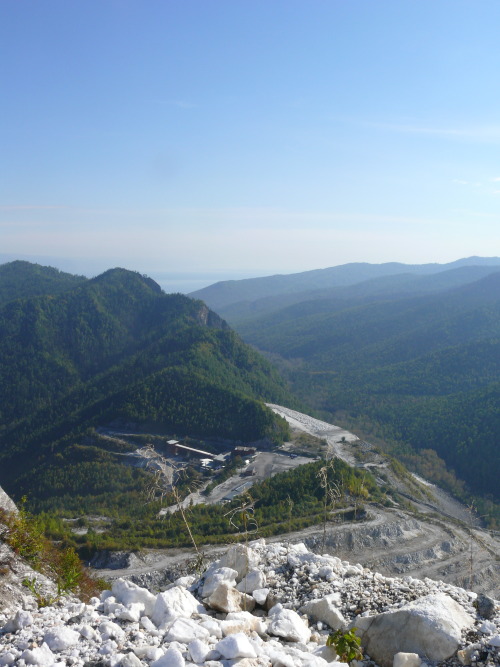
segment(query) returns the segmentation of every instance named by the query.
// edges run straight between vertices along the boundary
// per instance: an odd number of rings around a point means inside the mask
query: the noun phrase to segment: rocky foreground
[[[354,661],[353,667],[376,665],[383,667],[418,667],[423,664],[474,665],[500,664],[500,608],[494,600],[440,581],[387,577],[329,555],[321,556],[309,552],[304,545],[268,544],[261,540],[248,545],[232,545],[218,562],[212,563],[200,578],[182,577],[157,594],[124,579],[115,580],[110,590],[86,604],[70,599],[39,609],[26,597],[23,608],[0,615],[0,665],[127,667],[180,667],[199,664],[208,667],[285,667],[341,665],[346,658],[326,643],[333,630],[355,627],[363,646],[363,661]]]

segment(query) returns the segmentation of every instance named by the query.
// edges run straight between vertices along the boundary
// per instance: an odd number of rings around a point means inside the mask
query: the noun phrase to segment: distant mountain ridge
[[[243,301],[218,308],[218,312],[234,327],[248,320],[253,320],[257,317],[276,312],[290,306],[297,305],[304,309],[314,308],[312,302],[322,302],[324,308],[332,309],[343,308],[348,304],[363,303],[415,296],[419,296],[451,290],[462,285],[468,284],[499,271],[500,269],[494,266],[466,266],[428,275],[418,275],[407,273],[381,277],[342,287],[334,287],[317,290],[272,296],[250,301]]]
[[[409,276],[434,276],[443,272],[475,267],[475,272],[470,270],[470,279],[484,275],[491,271],[500,270],[500,258],[496,257],[489,258],[471,257],[444,264],[408,265],[396,262],[380,264],[353,263],[322,269],[286,275],[276,275],[267,277],[230,281],[223,281],[194,292],[190,296],[204,300],[211,308],[222,313],[229,307],[240,302],[257,302],[262,299],[281,296],[289,303],[309,298],[311,292],[336,288],[337,292],[331,293],[340,296],[342,289],[370,281],[379,280],[379,290],[384,283],[380,279],[404,275],[403,282],[407,282]],[[459,282],[468,280],[467,272],[455,273]],[[296,299],[291,295],[300,295]],[[395,284],[389,280],[389,285]]]

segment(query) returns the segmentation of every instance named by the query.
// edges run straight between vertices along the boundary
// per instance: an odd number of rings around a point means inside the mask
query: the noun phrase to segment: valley
[[[141,0],[0,0],[2,58],[0,248],[0,667],[500,667],[500,183],[498,103],[500,0],[327,1]]]
[[[293,401],[278,374],[269,363],[243,343],[227,324],[204,304],[179,294],[165,295],[153,280],[133,272],[117,268],[75,286],[64,277],[40,266],[35,274],[24,265],[15,263],[10,272],[0,270],[0,287],[4,278],[4,305],[0,307],[0,388],[3,398],[0,408],[0,484],[18,500],[26,493],[38,511],[60,509],[103,514],[103,509],[124,508],[122,493],[141,493],[147,478],[141,469],[122,465],[123,442],[93,436],[99,426],[110,425],[121,430],[132,426],[135,431],[178,433],[245,441],[267,438],[279,441],[285,423],[264,406],[262,398]],[[32,291],[45,285],[38,275],[48,273],[47,292],[31,296]],[[19,285],[23,285],[27,298],[19,298]]]
[[[234,327],[246,342],[254,346],[277,366],[295,395],[325,420],[362,434],[362,438],[383,443],[384,449],[416,472],[469,503],[473,502],[492,528],[500,528],[500,503],[498,476],[500,468],[498,403],[500,395],[500,275],[498,258],[471,257],[444,265],[350,264],[302,273],[214,284],[194,294],[201,297]]]
[[[285,417],[294,432],[307,433],[326,442],[326,451],[361,469],[376,469],[379,482],[397,488],[403,500],[409,501],[386,508],[379,504],[365,503],[363,521],[345,522],[331,514],[325,528],[317,525],[267,538],[268,542],[303,542],[315,553],[328,553],[353,563],[357,562],[387,576],[410,576],[423,579],[428,577],[500,597],[500,534],[482,528],[478,519],[463,505],[437,487],[410,475],[402,477],[392,471],[390,458],[343,429],[282,406],[271,405],[272,409]],[[145,550],[97,555],[92,562],[98,574],[108,580],[125,576],[142,585],[160,587],[186,572],[194,558],[194,551],[187,549]],[[297,465],[303,462],[299,457],[293,459],[276,453],[270,456],[274,465],[267,468],[267,474],[278,473],[280,459],[285,459]],[[217,486],[209,498],[193,497],[187,502],[219,502],[224,498]],[[226,547],[204,545],[203,552],[207,558],[217,557]],[[242,483],[239,474],[223,482],[224,493]],[[283,451],[292,453],[298,445],[288,442],[283,445]]]
[[[164,294],[154,281],[134,272],[116,268],[90,280],[15,261],[0,270],[0,385],[5,399],[0,407],[0,483],[18,501],[25,493],[52,539],[76,547],[82,557],[99,565],[135,563],[135,576],[166,577],[171,561],[174,571],[195,543],[207,553],[241,537],[241,528],[230,527],[228,518],[251,511],[260,535],[272,540],[306,541],[310,548],[368,564],[389,575],[413,573],[477,587],[498,595],[498,535],[482,526],[484,516],[492,527],[498,526],[498,344],[500,327],[498,259],[470,258],[451,265],[348,265],[306,275],[284,276],[206,288],[203,295],[220,313],[189,297]],[[249,344],[226,324],[225,312]],[[465,505],[453,499],[441,486],[466,500]],[[278,364],[274,368],[254,347]],[[465,506],[475,499],[477,514]],[[154,564],[159,557],[168,570]]]

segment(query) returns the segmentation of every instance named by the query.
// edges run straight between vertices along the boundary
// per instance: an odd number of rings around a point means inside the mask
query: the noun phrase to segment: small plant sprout
[[[363,660],[363,653],[361,647],[361,640],[356,634],[356,628],[352,628],[351,630],[345,632],[340,629],[329,635],[326,642],[327,646],[333,646],[337,654],[341,661],[349,663],[353,660]]]
[[[30,590],[30,591],[35,598],[40,609],[41,608],[51,606],[58,600],[58,596],[45,595],[42,591],[39,583],[35,577],[31,578],[25,578],[22,582],[23,585]]]
[[[45,595],[37,578],[25,578],[22,583],[29,589],[36,599],[40,607],[51,605],[59,599],[61,595],[76,591],[81,598],[89,599],[103,590],[101,584],[90,576],[73,547],[60,548],[53,543],[44,535],[42,523],[39,519],[26,509],[26,497],[21,501],[18,513],[8,512],[0,508],[0,523],[1,537],[17,555],[27,560],[33,569],[48,577],[57,583],[57,596]]]
[[[45,548],[45,540],[41,524],[37,518],[27,510],[27,497],[23,496],[19,505],[19,510],[17,514],[10,514],[5,519],[4,538],[12,549],[21,556],[27,559],[35,569],[40,564],[40,560]]]

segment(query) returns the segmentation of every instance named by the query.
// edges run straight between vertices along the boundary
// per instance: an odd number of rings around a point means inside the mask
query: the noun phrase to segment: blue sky
[[[500,255],[500,49],[498,42],[500,2],[493,0],[327,0],[2,0],[0,7],[1,78],[0,133],[0,259],[27,258],[90,274],[117,265],[150,273],[204,274],[223,278],[307,270],[356,261],[446,262],[469,255]]]

